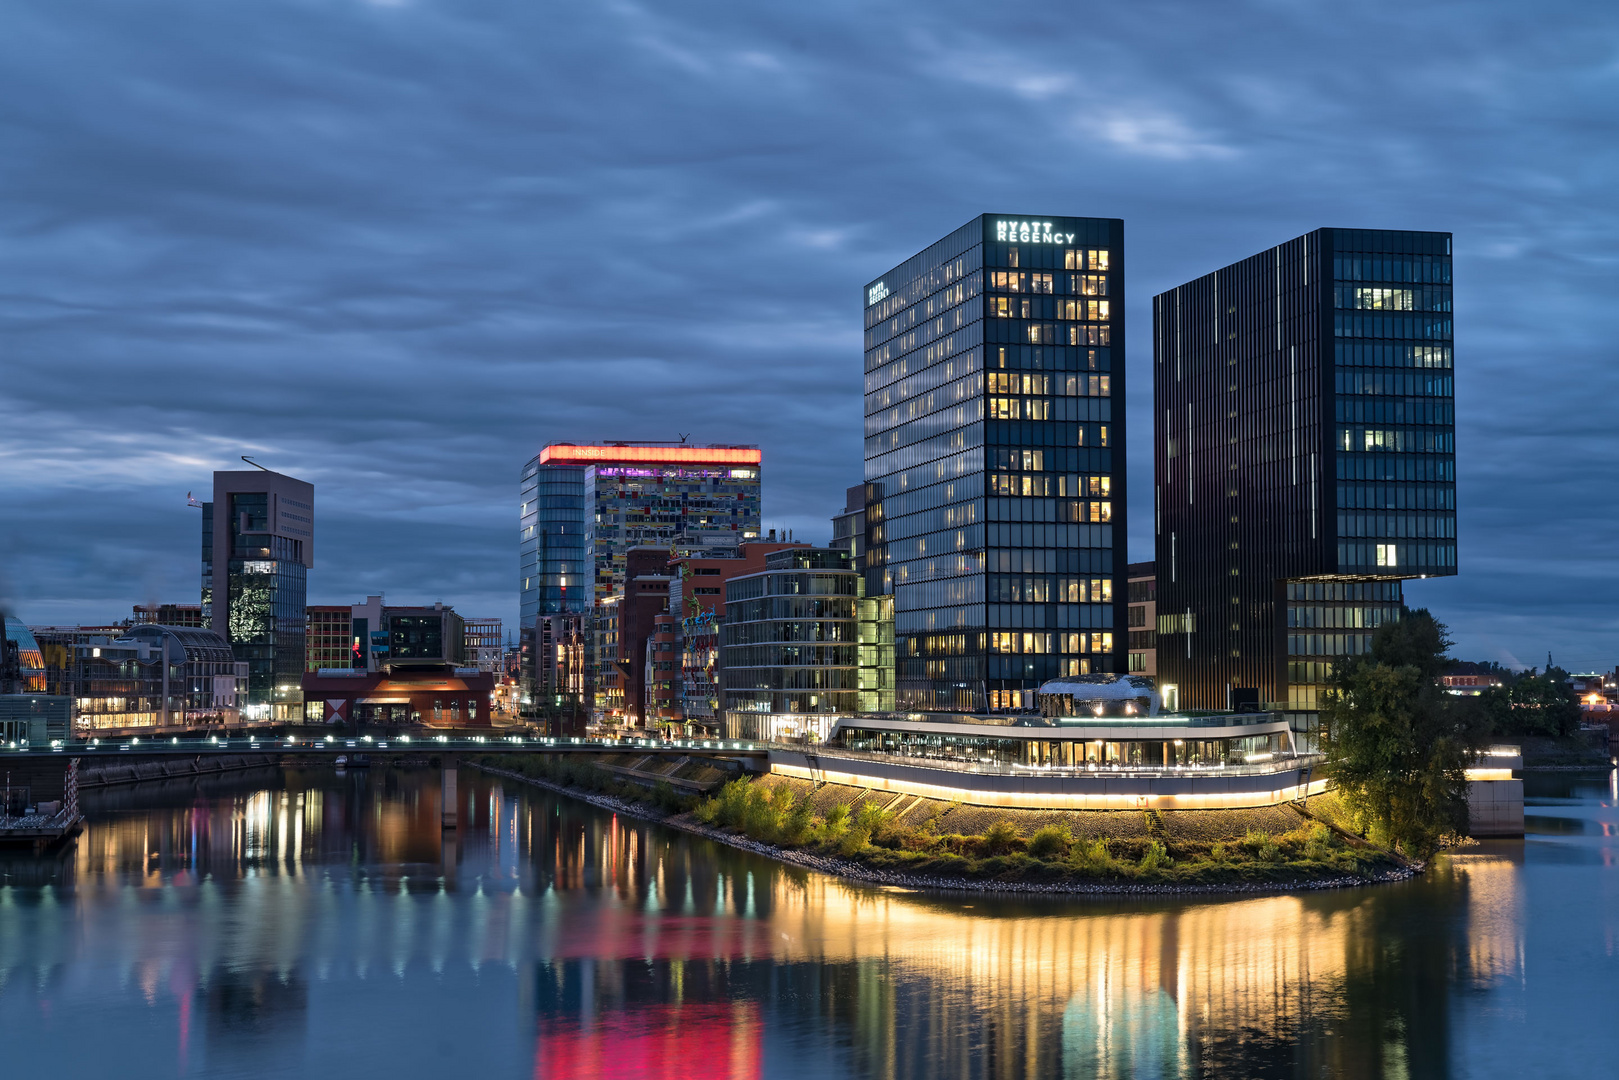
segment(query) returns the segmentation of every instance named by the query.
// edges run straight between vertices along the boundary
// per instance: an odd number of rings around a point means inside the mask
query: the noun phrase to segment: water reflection
[[[1606,782],[1547,795],[1535,814],[1600,824],[1467,849],[1417,882],[1378,889],[1215,902],[994,900],[856,887],[464,772],[459,830],[441,831],[438,774],[382,769],[339,777],[328,771],[274,773],[96,796],[91,827],[60,860],[0,859],[0,1035],[23,1061],[91,1064],[95,1047],[70,1038],[74,1017],[95,1016],[103,1045],[125,1046],[124,1075],[419,1074],[433,1065],[503,1076],[1403,1077],[1459,1075],[1513,1057],[1509,1025],[1530,1015],[1527,883],[1538,873],[1569,873],[1562,850],[1611,837],[1616,815]],[[1612,916],[1594,899],[1570,921],[1587,920],[1611,957]]]

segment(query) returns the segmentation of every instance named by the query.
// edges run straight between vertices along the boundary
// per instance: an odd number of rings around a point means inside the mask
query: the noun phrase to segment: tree
[[[1580,720],[1579,703],[1567,680],[1567,672],[1551,666],[1543,677],[1533,668],[1507,686],[1490,690],[1480,696],[1494,732],[1499,735],[1565,737],[1576,733]]]
[[[1484,741],[1483,711],[1475,700],[1446,695],[1436,681],[1449,661],[1446,653],[1451,643],[1445,626],[1425,610],[1406,610],[1398,621],[1381,625],[1372,637],[1370,654],[1338,663],[1322,711],[1321,744],[1326,756],[1325,772],[1334,780],[1346,807],[1375,841],[1393,845],[1412,858],[1428,858],[1447,833],[1465,833],[1468,825],[1466,766]]]

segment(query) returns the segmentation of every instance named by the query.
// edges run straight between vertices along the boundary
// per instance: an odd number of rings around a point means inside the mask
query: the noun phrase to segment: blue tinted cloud
[[[195,522],[183,499],[243,452],[317,483],[321,541],[311,598],[445,599],[470,614],[515,615],[515,485],[520,464],[550,439],[658,438],[759,442],[766,450],[766,522],[822,539],[845,486],[861,478],[860,285],[983,209],[1123,216],[1130,242],[1132,549],[1150,555],[1148,332],[1151,294],[1321,224],[1455,231],[1462,576],[1409,590],[1453,623],[1467,655],[1592,667],[1614,662],[1613,439],[1604,403],[1614,398],[1619,19],[1608,5],[1270,3],[992,6],[930,2],[797,5],[267,2],[85,2],[12,8],[0,47],[0,588],[31,622],[110,618],[149,598],[188,599],[196,592]]]

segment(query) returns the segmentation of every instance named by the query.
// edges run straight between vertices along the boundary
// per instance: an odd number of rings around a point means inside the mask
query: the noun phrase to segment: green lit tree
[[[1487,725],[1478,701],[1446,695],[1436,680],[1447,665],[1450,642],[1446,627],[1425,610],[1407,610],[1398,621],[1381,626],[1373,635],[1370,653],[1338,664],[1322,710],[1321,744],[1326,756],[1325,770],[1335,783],[1347,809],[1372,839],[1393,846],[1410,857],[1425,859],[1433,853],[1446,833],[1466,834],[1468,824],[1466,766],[1484,741]]]

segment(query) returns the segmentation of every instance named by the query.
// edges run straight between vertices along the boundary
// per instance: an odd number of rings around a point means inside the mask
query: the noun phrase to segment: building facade
[[[144,729],[179,730],[236,723],[246,702],[250,678],[249,663],[237,659],[231,646],[220,634],[208,629],[140,624],[118,636],[73,644],[75,658],[66,692],[73,699],[74,725],[79,734]]]
[[[861,584],[845,550],[801,548],[767,554],[764,571],[731,579],[726,586],[726,614],[721,628],[725,737],[777,741],[824,740],[835,717],[853,715],[859,708],[858,605]]]
[[[327,669],[366,667],[364,648],[354,635],[352,610],[349,605],[306,606],[306,655],[305,670],[310,672]]]
[[[1308,730],[1337,659],[1366,652],[1373,629],[1401,612],[1403,579],[1456,574],[1455,455],[1450,233],[1319,229],[1161,294],[1154,299],[1156,568],[1159,683],[1177,694],[1180,708],[1274,707],[1291,712],[1298,730]]]
[[[1130,674],[1151,677],[1157,676],[1156,649],[1156,590],[1155,563],[1149,562],[1129,564],[1127,568],[1127,596],[1128,670]]]
[[[501,620],[497,618],[469,618],[464,620],[464,662],[488,673],[497,674],[502,671],[504,651]]]
[[[1114,405],[1125,391],[1123,223],[1115,219],[982,215],[868,284],[865,290],[866,594],[893,597],[896,707],[905,710],[969,712],[1032,706],[1032,691],[1050,677],[1125,669],[1125,413]]]
[[[313,486],[307,483],[269,470],[215,472],[212,502],[203,504],[204,559],[202,608],[212,630],[229,642],[238,660],[248,664],[248,688],[243,720],[296,720],[303,714],[300,681],[307,661],[306,637],[307,571],[313,567]]]

